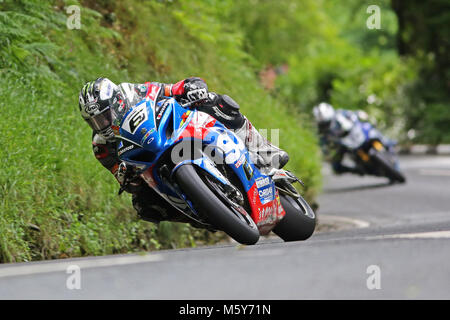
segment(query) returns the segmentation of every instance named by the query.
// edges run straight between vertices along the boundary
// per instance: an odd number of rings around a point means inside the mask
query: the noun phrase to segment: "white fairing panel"
[[[362,145],[365,142],[366,138],[365,134],[362,129],[360,125],[354,125],[349,134],[345,137],[341,139],[341,143],[349,149],[356,149]]]

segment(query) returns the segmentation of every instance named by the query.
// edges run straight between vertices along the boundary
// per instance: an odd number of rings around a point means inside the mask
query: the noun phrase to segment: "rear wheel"
[[[286,213],[282,220],[281,220],[272,231],[285,241],[298,241],[307,239],[314,233],[316,222],[316,216],[307,202],[300,195],[296,198],[286,195],[280,195],[281,203]]]
[[[188,197],[200,214],[206,218],[209,223],[226,233],[235,240],[240,243],[250,245],[255,244],[259,239],[260,234],[256,225],[244,209],[227,200],[227,196],[222,191],[217,181],[217,186],[212,178],[199,176],[208,174],[204,172],[197,172],[194,166],[187,164],[181,166],[175,173],[176,180],[183,191]]]

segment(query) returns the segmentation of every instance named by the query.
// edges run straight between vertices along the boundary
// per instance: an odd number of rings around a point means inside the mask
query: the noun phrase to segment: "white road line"
[[[450,239],[450,231],[435,231],[437,232],[433,232],[411,233],[401,234],[385,235],[371,237],[367,237],[366,239],[368,240],[379,239]]]
[[[153,254],[141,256],[136,255],[113,257],[94,259],[63,261],[47,263],[34,263],[17,265],[11,264],[12,266],[0,267],[0,278],[5,277],[30,275],[33,274],[49,273],[54,272],[66,272],[67,268],[72,265],[75,265],[83,269],[104,267],[154,262],[163,260],[162,255]]]
[[[326,215],[321,215],[319,216],[320,222],[334,223],[333,222],[352,224],[357,228],[366,228],[370,226],[370,223],[366,221],[347,217],[340,216]]]
[[[446,169],[422,169],[418,172],[422,175],[440,176],[450,176],[450,170]]]

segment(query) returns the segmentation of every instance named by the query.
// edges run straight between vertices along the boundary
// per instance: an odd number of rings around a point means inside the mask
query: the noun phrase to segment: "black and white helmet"
[[[94,81],[86,83],[81,90],[79,96],[79,109],[83,118],[91,127],[94,131],[107,140],[114,139],[114,134],[111,127],[113,121],[115,117],[115,112],[111,105],[119,103],[121,93],[117,86],[113,82],[106,78],[99,78]]]

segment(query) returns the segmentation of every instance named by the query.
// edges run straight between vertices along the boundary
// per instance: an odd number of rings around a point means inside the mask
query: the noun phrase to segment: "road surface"
[[[344,229],[318,233],[305,242],[284,243],[276,237],[262,239],[256,246],[241,246],[234,244],[200,248],[162,251],[141,255],[123,255],[4,265],[0,266],[0,299],[259,299],[450,299],[450,156],[408,156],[400,159],[408,180],[405,185],[388,185],[383,178],[331,175],[328,167],[324,167],[324,192],[319,198],[320,208],[317,214],[323,223],[336,222]]]

